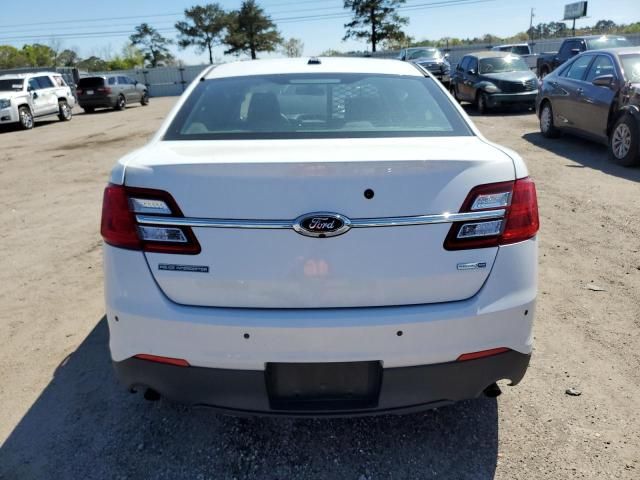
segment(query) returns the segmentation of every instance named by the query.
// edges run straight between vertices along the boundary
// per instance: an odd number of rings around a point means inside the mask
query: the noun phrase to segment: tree
[[[397,8],[406,2],[406,0],[344,0],[344,8],[352,11],[354,20],[344,25],[347,30],[343,40],[346,40],[350,38],[365,39],[370,43],[372,52],[376,52],[377,45],[384,40],[401,40],[404,36],[400,26],[408,24],[408,18],[397,15]]]
[[[290,39],[283,42],[281,48],[282,51],[286,56],[291,58],[296,57],[302,57],[304,48],[304,43],[299,39],[294,38],[290,38]]]
[[[227,23],[227,13],[216,3],[200,6],[198,5],[184,11],[186,20],[176,22],[175,27],[179,32],[178,45],[182,48],[186,48],[190,46],[195,46],[200,53],[208,49],[210,64],[213,64],[213,47],[220,44],[223,31],[225,30]]]
[[[78,63],[80,59],[76,51],[69,49],[65,49],[59,53],[56,60],[56,64],[60,66],[67,67],[74,67]]]
[[[610,20],[599,20],[592,29],[596,30],[596,31],[604,33],[614,31],[618,27],[614,21]]]
[[[54,66],[55,60],[55,52],[49,46],[35,43],[30,45],[24,45],[22,51],[27,60],[27,66],[38,67],[49,67]]]
[[[224,54],[249,53],[252,59],[256,59],[257,52],[262,51],[270,52],[276,50],[277,46],[282,43],[282,39],[273,22],[264,13],[263,9],[256,4],[255,0],[244,0],[239,10],[230,13],[227,29],[227,34],[223,42],[230,47]]]
[[[0,45],[0,68],[6,69],[27,66],[28,64],[28,60],[24,52],[12,46],[6,45]]]
[[[146,23],[143,23],[135,28],[136,32],[129,37],[132,45],[139,47],[145,59],[151,68],[165,65],[174,61],[173,57],[167,46],[173,42],[161,35],[157,30]]]
[[[108,70],[108,66],[107,62],[100,58],[95,56],[91,56],[82,60],[77,64],[77,68],[84,70],[91,71],[103,71]]]

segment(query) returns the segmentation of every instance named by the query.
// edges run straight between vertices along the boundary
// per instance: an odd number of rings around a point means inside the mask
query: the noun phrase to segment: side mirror
[[[574,56],[580,53],[581,52],[579,48],[573,48],[573,50],[572,48],[570,52],[572,57],[573,56]]]
[[[476,73],[475,69],[470,69],[466,72],[471,75],[475,75]]]
[[[445,59],[449,59],[450,56],[449,53],[445,53],[444,56]]]
[[[598,86],[610,88],[612,88],[614,84],[614,80],[615,80],[614,76],[610,74],[606,74],[608,75],[603,75],[596,77],[592,80],[592,84]]]

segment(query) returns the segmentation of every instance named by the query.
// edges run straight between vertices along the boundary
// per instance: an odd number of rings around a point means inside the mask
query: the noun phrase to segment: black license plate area
[[[278,410],[345,410],[377,407],[382,377],[382,367],[380,361],[368,361],[366,362],[304,363],[267,363],[266,368],[266,380],[271,408]]]

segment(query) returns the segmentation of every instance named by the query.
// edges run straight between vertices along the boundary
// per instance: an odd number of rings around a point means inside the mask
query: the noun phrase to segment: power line
[[[88,32],[80,32],[24,35],[20,36],[0,37],[0,41],[31,41],[45,38],[50,40],[59,39],[75,39],[119,37],[128,36],[132,34],[134,30],[129,30],[108,31]],[[408,12],[439,8],[459,6],[492,2],[497,0],[440,0],[438,1],[406,6],[397,8],[403,12]],[[293,16],[287,17],[273,18],[272,20],[278,24],[283,23],[319,21],[353,17],[351,12],[338,12],[325,14]],[[155,29],[160,33],[175,33],[175,29],[170,27]],[[118,28],[117,24],[112,27]],[[166,16],[170,14],[160,14]]]

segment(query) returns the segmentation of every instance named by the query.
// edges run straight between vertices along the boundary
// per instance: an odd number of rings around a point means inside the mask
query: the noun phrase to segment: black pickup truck
[[[614,36],[594,35],[592,36],[585,36],[568,38],[563,41],[558,52],[552,53],[543,53],[537,59],[537,73],[538,77],[542,78],[574,56],[586,50],[632,46],[630,42],[623,36]]]

